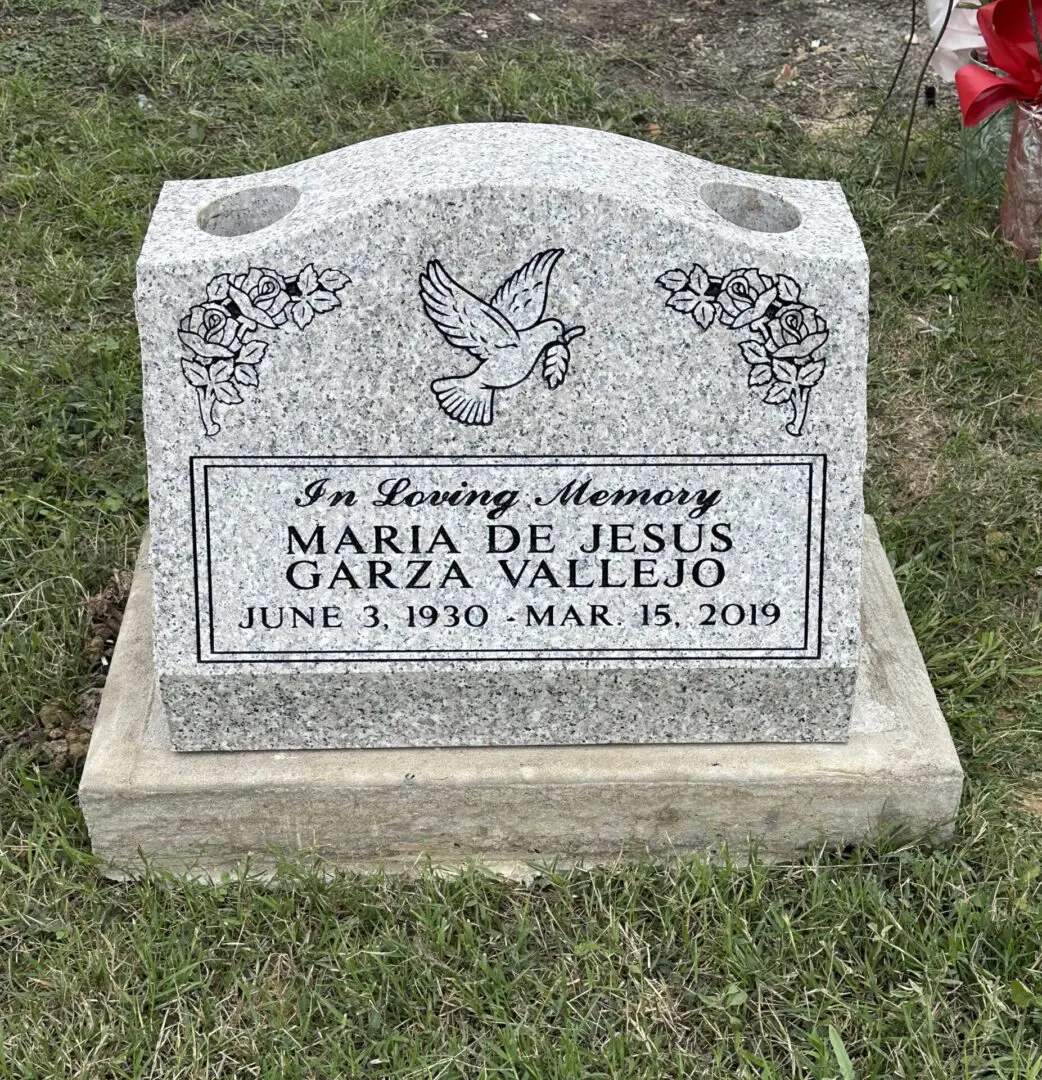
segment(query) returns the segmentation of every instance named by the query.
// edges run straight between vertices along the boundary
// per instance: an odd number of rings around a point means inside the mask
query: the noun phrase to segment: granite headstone
[[[156,614],[155,661],[160,696],[175,750],[348,747],[844,740],[858,662],[868,271],[866,255],[839,185],[746,174],[614,134],[563,127],[496,124],[433,128],[389,136],[256,176],[165,184],[138,263],[137,307],[142,344]]]

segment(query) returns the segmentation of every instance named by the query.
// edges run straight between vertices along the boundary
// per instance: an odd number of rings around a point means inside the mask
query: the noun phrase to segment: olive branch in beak
[[[567,346],[572,341],[582,336],[585,332],[585,326],[578,325],[573,327],[565,329],[561,335],[557,340],[560,344]]]

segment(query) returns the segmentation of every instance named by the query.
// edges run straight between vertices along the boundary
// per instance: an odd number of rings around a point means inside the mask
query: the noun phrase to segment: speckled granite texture
[[[137,303],[142,345],[156,599],[156,668],[176,750],[720,741],[836,741],[845,738],[857,665],[867,325],[867,258],[839,185],[753,176],[604,132],[535,125],[471,125],[395,134],[258,176],[165,184],[138,265]]]

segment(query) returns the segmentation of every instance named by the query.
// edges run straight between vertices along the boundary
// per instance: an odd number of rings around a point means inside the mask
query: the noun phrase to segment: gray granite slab
[[[729,741],[834,741],[846,738],[857,666],[867,321],[867,258],[839,185],[749,175],[619,136],[573,128],[498,124],[425,129],[379,139],[258,176],[165,184],[139,261],[137,303],[142,345],[156,598],[155,651],[158,684],[175,750]]]

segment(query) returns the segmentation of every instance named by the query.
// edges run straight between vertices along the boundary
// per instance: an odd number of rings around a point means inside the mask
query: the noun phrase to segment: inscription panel
[[[194,457],[191,464],[198,658],[203,663],[381,661],[772,658],[798,660],[820,657],[826,463],[825,455],[691,455],[687,456],[489,457],[476,458]]]

